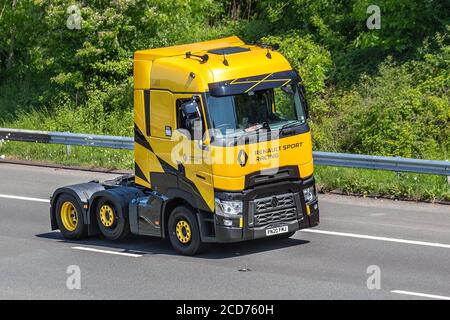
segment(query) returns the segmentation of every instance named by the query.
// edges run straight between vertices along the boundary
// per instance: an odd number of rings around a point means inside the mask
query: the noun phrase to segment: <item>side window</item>
[[[189,137],[194,140],[201,140],[204,134],[205,130],[204,120],[202,114],[202,106],[200,97],[194,96],[191,98],[176,99],[176,106],[177,128],[187,131],[189,133]]]
[[[298,101],[294,101],[295,89],[292,85],[288,85],[280,88],[275,88],[273,92],[273,97],[275,104],[275,112],[280,119],[285,120],[293,120],[297,119],[297,115],[298,111],[296,108],[297,104],[295,103]]]

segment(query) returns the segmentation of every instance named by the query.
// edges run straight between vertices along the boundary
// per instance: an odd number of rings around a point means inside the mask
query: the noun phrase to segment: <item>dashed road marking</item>
[[[51,201],[48,199],[36,198],[32,197],[16,196],[12,195],[0,194],[0,198],[14,199],[19,200],[24,200],[28,201],[41,202],[48,203]]]
[[[138,254],[132,253],[123,252],[107,250],[98,249],[86,247],[77,246],[75,247],[71,247],[72,249],[100,253],[115,255],[118,255],[132,257],[136,258],[138,257],[142,257],[142,254]]]

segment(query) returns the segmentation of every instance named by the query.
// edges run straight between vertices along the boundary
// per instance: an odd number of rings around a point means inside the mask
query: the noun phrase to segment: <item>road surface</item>
[[[448,299],[450,295],[450,206],[330,195],[320,195],[321,225],[314,229],[297,232],[293,238],[284,240],[265,240],[229,245],[213,245],[206,254],[195,257],[186,257],[175,254],[167,241],[148,237],[133,237],[117,243],[95,238],[74,242],[64,240],[58,231],[50,231],[48,198],[56,187],[96,179],[105,180],[116,176],[109,174],[18,165],[2,163],[0,167],[0,299],[267,299]],[[81,274],[80,289],[67,289],[68,266],[78,266]]]

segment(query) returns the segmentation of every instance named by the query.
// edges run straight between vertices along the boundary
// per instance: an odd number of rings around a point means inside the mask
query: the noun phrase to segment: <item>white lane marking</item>
[[[386,216],[386,213],[374,213],[370,214],[370,216],[375,217]]]
[[[79,250],[88,251],[92,252],[110,254],[114,255],[118,255],[132,257],[138,258],[136,257],[142,257],[142,255],[141,254],[137,254],[122,252],[106,250],[97,249],[93,248],[83,247],[75,246],[77,247],[71,247],[72,249]]]
[[[391,293],[395,293],[399,294],[416,296],[434,299],[449,300],[450,300],[450,297],[446,296],[442,296],[438,295],[429,294],[414,292],[398,290],[392,290]]]
[[[430,242],[419,241],[394,238],[374,236],[360,234],[348,233],[329,231],[313,229],[303,229],[302,232],[317,233],[322,234],[339,236],[356,238],[381,241],[394,242],[400,243],[417,245],[435,247],[445,248],[450,249],[450,244],[446,244]]]
[[[50,201],[49,199],[35,198],[31,197],[17,196],[12,195],[0,194],[0,198],[14,199],[21,200],[31,201],[40,202],[49,203]]]

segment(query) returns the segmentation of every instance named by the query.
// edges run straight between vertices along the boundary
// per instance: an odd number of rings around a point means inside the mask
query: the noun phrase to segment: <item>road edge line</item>
[[[339,232],[322,230],[314,229],[303,229],[302,232],[315,233],[322,234],[339,236],[357,238],[370,240],[374,240],[390,242],[418,245],[433,247],[438,247],[443,248],[450,249],[450,244],[447,244],[431,242],[411,240],[397,238],[393,238],[367,235],[351,233]]]
[[[430,294],[421,293],[408,291],[398,290],[392,290],[389,292],[393,293],[405,295],[415,296],[428,298],[444,300],[450,300],[450,297],[446,296],[445,296]]]

